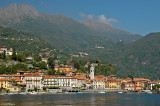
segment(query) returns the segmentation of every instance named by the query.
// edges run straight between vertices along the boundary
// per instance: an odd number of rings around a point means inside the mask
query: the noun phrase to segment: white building
[[[9,51],[6,46],[1,46],[0,49],[0,53],[4,53],[4,50],[6,52],[6,56],[14,54],[13,53],[13,51],[11,47]]]
[[[31,73],[27,74],[22,75],[24,76],[24,80],[23,78],[25,85],[26,83],[26,91],[29,91],[27,90],[37,88],[39,90],[43,89],[43,85],[42,81],[43,83],[42,79],[43,81],[43,76],[37,74]]]
[[[61,76],[57,75],[53,76],[54,75],[47,75],[49,76],[45,76],[44,79],[43,85],[46,87],[58,87],[67,88],[71,88],[76,87],[77,83],[77,81],[76,77],[70,76]]]

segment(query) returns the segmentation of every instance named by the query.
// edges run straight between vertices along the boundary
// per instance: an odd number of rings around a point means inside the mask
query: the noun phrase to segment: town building
[[[19,79],[15,78],[16,79],[0,79],[0,88],[2,88],[8,90],[8,91],[13,93],[17,93],[21,91],[21,85],[23,81]]]
[[[126,90],[134,90],[134,83],[132,78],[126,78],[122,80],[121,85],[121,89]]]
[[[77,87],[77,78],[72,76],[68,76],[58,75],[48,75],[44,77],[43,83],[44,87],[59,87],[63,89],[71,89]]]
[[[23,76],[23,80],[26,85],[26,91],[35,89],[36,87],[38,91],[39,90],[43,89],[43,85],[42,81],[43,79],[43,75],[39,75],[38,73],[27,73],[29,74],[24,74]]]
[[[77,79],[77,85],[75,85],[79,88],[84,88],[85,90],[86,82],[87,78],[81,77],[76,77]]]
[[[121,81],[123,80],[119,79],[107,79],[109,80],[105,81],[105,89],[112,90],[117,90],[121,89]]]
[[[143,90],[147,88],[148,84],[149,81],[150,83],[150,80],[149,79],[141,78],[133,78],[134,86],[134,90]]]
[[[96,78],[92,80],[92,85],[93,89],[104,89],[105,87],[105,82],[106,78],[104,77],[99,77],[101,78]]]
[[[6,56],[14,54],[13,53],[13,51],[11,47],[8,51],[7,46],[1,46],[0,49],[0,55],[2,52],[3,54],[5,50]]]

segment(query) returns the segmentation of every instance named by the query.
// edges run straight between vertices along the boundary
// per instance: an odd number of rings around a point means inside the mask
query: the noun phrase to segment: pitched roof
[[[140,78],[133,78],[134,81],[150,81],[150,79]]]
[[[22,82],[22,80],[18,78],[6,79],[8,78],[2,78],[4,79],[0,79],[0,81],[11,81],[16,80],[14,81]]]
[[[13,78],[10,80],[14,80],[19,82],[23,82],[21,79],[17,78]]]
[[[86,81],[86,84],[91,84],[91,81]]]
[[[93,79],[93,81],[102,81],[106,79],[105,77],[101,77]]]
[[[160,80],[155,80],[157,81],[152,81],[155,83],[160,83]]]
[[[43,78],[50,79],[50,78],[57,79],[77,79],[77,78],[73,76],[69,76],[59,75],[46,75],[48,76],[44,76]]]
[[[123,80],[119,79],[108,79],[108,80],[104,82],[121,82]]]
[[[5,79],[0,79],[0,81],[13,81],[11,79],[7,79],[3,78]]]
[[[86,80],[88,78],[81,77],[77,77],[77,80]]]

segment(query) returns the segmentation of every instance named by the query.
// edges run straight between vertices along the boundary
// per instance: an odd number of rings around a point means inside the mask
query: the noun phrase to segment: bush
[[[46,91],[46,87],[43,87],[43,90]]]
[[[59,87],[54,86],[56,87],[52,86],[49,86],[51,87],[48,87],[48,89],[59,89]]]

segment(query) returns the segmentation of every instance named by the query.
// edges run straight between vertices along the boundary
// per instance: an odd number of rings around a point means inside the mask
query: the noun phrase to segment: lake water
[[[160,94],[87,94],[83,93],[85,94],[53,94],[35,95],[0,95],[0,106],[14,105],[17,106],[53,106],[57,105],[62,106],[76,106],[74,105],[81,106],[98,106],[96,105],[103,106],[112,106],[116,105],[129,106],[135,105],[138,106],[149,105],[147,106],[153,105],[160,106]]]

